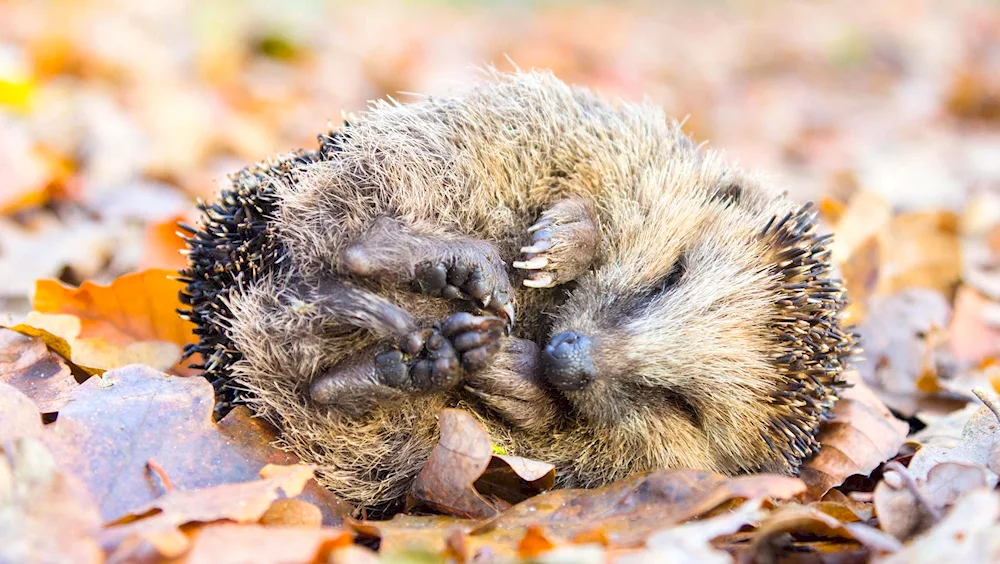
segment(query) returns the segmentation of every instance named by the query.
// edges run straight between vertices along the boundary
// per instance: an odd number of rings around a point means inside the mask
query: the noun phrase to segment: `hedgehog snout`
[[[549,344],[543,349],[543,358],[545,366],[545,376],[548,382],[555,388],[564,392],[578,391],[587,387],[593,380],[596,375],[596,369],[591,355],[593,346],[590,337],[571,331],[566,331],[551,337]]]

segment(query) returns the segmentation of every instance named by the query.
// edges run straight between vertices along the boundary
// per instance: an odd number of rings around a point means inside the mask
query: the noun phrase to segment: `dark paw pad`
[[[514,313],[509,285],[506,280],[484,269],[480,264],[459,258],[451,260],[429,262],[418,265],[415,273],[414,284],[419,291],[432,296],[473,301],[481,308],[505,318],[508,323],[512,322]]]
[[[422,391],[445,390],[454,387],[465,373],[482,369],[499,349],[504,325],[503,321],[494,317],[483,317],[461,312],[449,316],[436,328],[411,332],[400,341],[398,347],[379,354],[375,360],[376,368],[383,383],[398,389]]]

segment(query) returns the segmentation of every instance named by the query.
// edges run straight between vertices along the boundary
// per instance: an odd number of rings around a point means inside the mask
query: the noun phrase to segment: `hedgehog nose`
[[[553,336],[543,352],[546,379],[552,386],[561,391],[568,392],[581,390],[588,386],[596,375],[596,370],[591,357],[592,343],[590,338],[572,331],[566,331]]]

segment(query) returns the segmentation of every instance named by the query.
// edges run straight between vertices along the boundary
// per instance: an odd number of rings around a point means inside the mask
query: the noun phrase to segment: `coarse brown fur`
[[[839,326],[844,293],[830,272],[824,238],[813,234],[813,217],[750,174],[695,144],[651,104],[613,103],[542,73],[490,74],[484,82],[459,96],[427,98],[405,105],[380,101],[323,141],[325,147],[258,167],[255,182],[266,182],[274,210],[263,215],[281,265],[262,264],[218,296],[217,315],[201,314],[200,323],[224,335],[214,341],[227,374],[247,390],[253,408],[282,427],[282,444],[307,461],[322,465],[324,485],[361,506],[382,507],[400,499],[436,443],[438,410],[459,405],[476,413],[507,452],[555,463],[560,486],[597,486],[642,470],[689,466],[730,474],[751,471],[793,472],[816,449],[815,430],[834,402],[844,362],[854,348],[854,336]],[[460,310],[483,312],[490,300],[471,303],[413,291],[413,281],[440,256],[449,264],[477,264],[495,296],[506,295],[516,310],[512,333],[490,348],[487,367],[459,369],[454,359],[435,365],[431,384],[383,385],[373,355]],[[586,335],[588,369],[564,381],[554,381],[542,350],[558,334]],[[186,272],[191,292],[199,293],[198,271]],[[497,333],[488,327],[473,336],[489,340]]]

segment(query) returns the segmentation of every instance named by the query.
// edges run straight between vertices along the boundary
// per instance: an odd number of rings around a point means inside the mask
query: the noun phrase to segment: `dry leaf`
[[[714,548],[709,542],[720,536],[737,532],[745,525],[758,523],[767,513],[762,508],[762,500],[748,500],[734,511],[717,515],[713,517],[676,526],[653,534],[646,541],[647,548],[634,555],[625,555],[615,561],[623,564],[634,563],[670,562],[680,564],[725,564],[733,562],[733,558],[726,552]]]
[[[892,553],[902,547],[896,539],[869,527],[855,522],[849,527],[831,516],[810,506],[788,504],[779,508],[768,516],[761,524],[754,538],[750,552],[755,562],[773,561],[775,555],[782,552],[782,547],[775,544],[776,540],[787,534],[828,539],[853,540],[864,546],[872,553],[877,554]],[[801,546],[797,552],[806,552]]]
[[[291,498],[300,494],[308,481],[314,479],[314,468],[309,466],[278,466],[268,465],[261,470],[262,479],[250,482],[230,483],[207,488],[170,491],[145,506],[135,508],[132,512],[110,524],[101,534],[101,542],[106,551],[113,551],[125,542],[124,549],[130,551],[142,547],[142,542],[151,544],[158,553],[168,558],[180,556],[189,548],[189,541],[178,528],[189,523],[208,523],[226,519],[240,523],[256,523],[280,494]]]
[[[260,525],[273,526],[292,526],[310,528],[318,528],[322,526],[323,518],[322,512],[316,505],[298,498],[285,498],[274,500],[259,520]]]
[[[62,314],[59,318],[31,316],[25,322],[45,329],[67,340],[73,351],[72,361],[86,366],[109,369],[137,362],[144,362],[162,370],[167,361],[176,367],[183,345],[196,341],[192,324],[180,318],[176,312],[180,305],[178,294],[184,285],[172,278],[177,272],[165,270],[149,270],[119,277],[107,287],[86,282],[75,290],[52,280],[38,280],[33,303],[35,311],[42,314]],[[72,322],[73,317],[79,320],[79,325]]]
[[[867,317],[867,304],[877,285],[880,271],[880,248],[876,236],[870,236],[855,249],[852,253],[841,265],[841,271],[850,301],[844,317],[845,322],[853,324],[859,323]]]
[[[983,563],[1000,561],[1000,527],[997,523],[1000,512],[1000,494],[988,488],[982,488],[968,493],[954,506],[945,518],[925,534],[908,544],[905,548],[890,556],[875,561],[880,564],[940,564],[944,562]]]
[[[983,468],[989,470],[991,483],[996,484],[998,468],[990,468],[992,454],[998,443],[1000,424],[997,414],[988,406],[984,405],[975,411],[964,427],[958,444],[951,448],[932,445],[923,446],[913,457],[908,467],[909,473],[917,480],[925,479],[932,468],[944,462],[959,463]]]
[[[487,431],[476,419],[462,410],[446,409],[439,414],[440,435],[439,442],[411,486],[411,498],[406,505],[411,506],[422,503],[444,513],[471,518],[493,516],[498,512],[497,508],[478,493],[472,485],[486,470],[492,456],[492,445]]]
[[[471,518],[495,516],[500,509],[551,487],[554,483],[554,468],[548,464],[515,457],[494,457],[491,440],[485,428],[469,413],[456,409],[445,409],[439,415],[440,435],[439,442],[411,487],[409,506],[424,504],[444,513]]]
[[[808,484],[810,496],[816,499],[820,498],[830,489],[840,485],[850,476],[857,474],[867,476],[882,463],[897,454],[908,432],[908,424],[896,419],[854,372],[848,372],[845,377],[853,387],[844,390],[834,408],[834,419],[823,423],[820,429],[819,440],[822,446],[820,452],[805,463],[800,472],[800,477]]]
[[[941,210],[906,214],[895,217],[879,235],[881,252],[884,262],[877,292],[882,295],[888,295],[912,287],[930,288],[948,296],[953,294],[961,275],[962,267],[962,251],[958,235],[958,219],[954,212]]]
[[[160,478],[150,471],[147,461],[154,460],[178,489],[191,489],[254,479],[263,464],[274,462],[286,464],[295,462],[295,458],[272,447],[273,433],[249,418],[245,407],[234,411],[217,426],[213,421],[214,394],[210,384],[202,378],[171,377],[142,366],[134,366],[106,373],[103,378],[92,378],[74,390],[70,401],[60,412],[56,422],[42,430],[37,407],[32,415],[26,413],[28,400],[11,390],[0,398],[22,412],[14,423],[19,432],[13,436],[41,436],[53,450],[62,467],[82,477],[94,497],[100,501],[102,515],[109,521],[154,499],[165,490]],[[311,488],[307,499],[323,508],[326,522],[336,524],[350,508],[327,491]]]
[[[641,543],[653,532],[703,514],[732,499],[770,498],[787,499],[804,493],[805,485],[795,478],[765,474],[731,478],[708,472],[677,469],[638,475],[603,487],[590,490],[558,490],[536,496],[511,508],[474,531],[476,535],[496,530],[519,531],[530,525],[542,526],[548,538],[569,540],[594,530],[600,530],[613,546],[635,546]]]
[[[907,416],[912,416],[918,409],[920,400],[932,394],[918,390],[917,381],[928,371],[939,373],[939,364],[945,364],[944,346],[940,341],[941,330],[949,325],[950,305],[941,294],[933,290],[913,288],[889,296],[877,297],[870,302],[868,318],[858,328],[865,352],[857,367],[864,381],[879,393],[880,398],[892,408]]]
[[[104,561],[101,550],[95,539],[101,524],[96,505],[82,484],[72,475],[59,470],[52,455],[40,441],[32,438],[22,438],[0,443],[0,562],[63,562],[96,563]]]
[[[333,552],[353,544],[352,536],[347,532],[335,529],[306,529],[295,527],[269,527],[216,523],[198,529],[191,542],[191,550],[179,561],[185,564],[215,564],[221,562],[252,562],[256,564],[306,564],[328,562]]]
[[[41,412],[48,413],[56,412],[67,402],[78,384],[70,368],[62,358],[50,351],[41,339],[27,336],[10,329],[0,328],[0,382],[5,382],[19,389],[33,401]]]
[[[996,304],[968,285],[962,285],[958,289],[954,303],[954,311],[948,330],[950,337],[949,346],[957,360],[969,363],[977,363],[1000,354],[1000,329],[983,314]]]
[[[178,233],[179,229],[178,222],[191,222],[190,218],[185,215],[177,215],[161,221],[152,222],[147,225],[144,237],[144,252],[138,268],[147,269],[157,268],[178,271],[188,266],[187,258],[180,251],[187,248],[185,241]]]
[[[853,194],[848,203],[846,209],[841,212],[837,225],[833,229],[835,236],[831,246],[833,260],[839,264],[843,264],[847,260],[872,236],[876,235],[892,218],[892,210],[890,205],[879,195],[866,191],[858,191]]]

